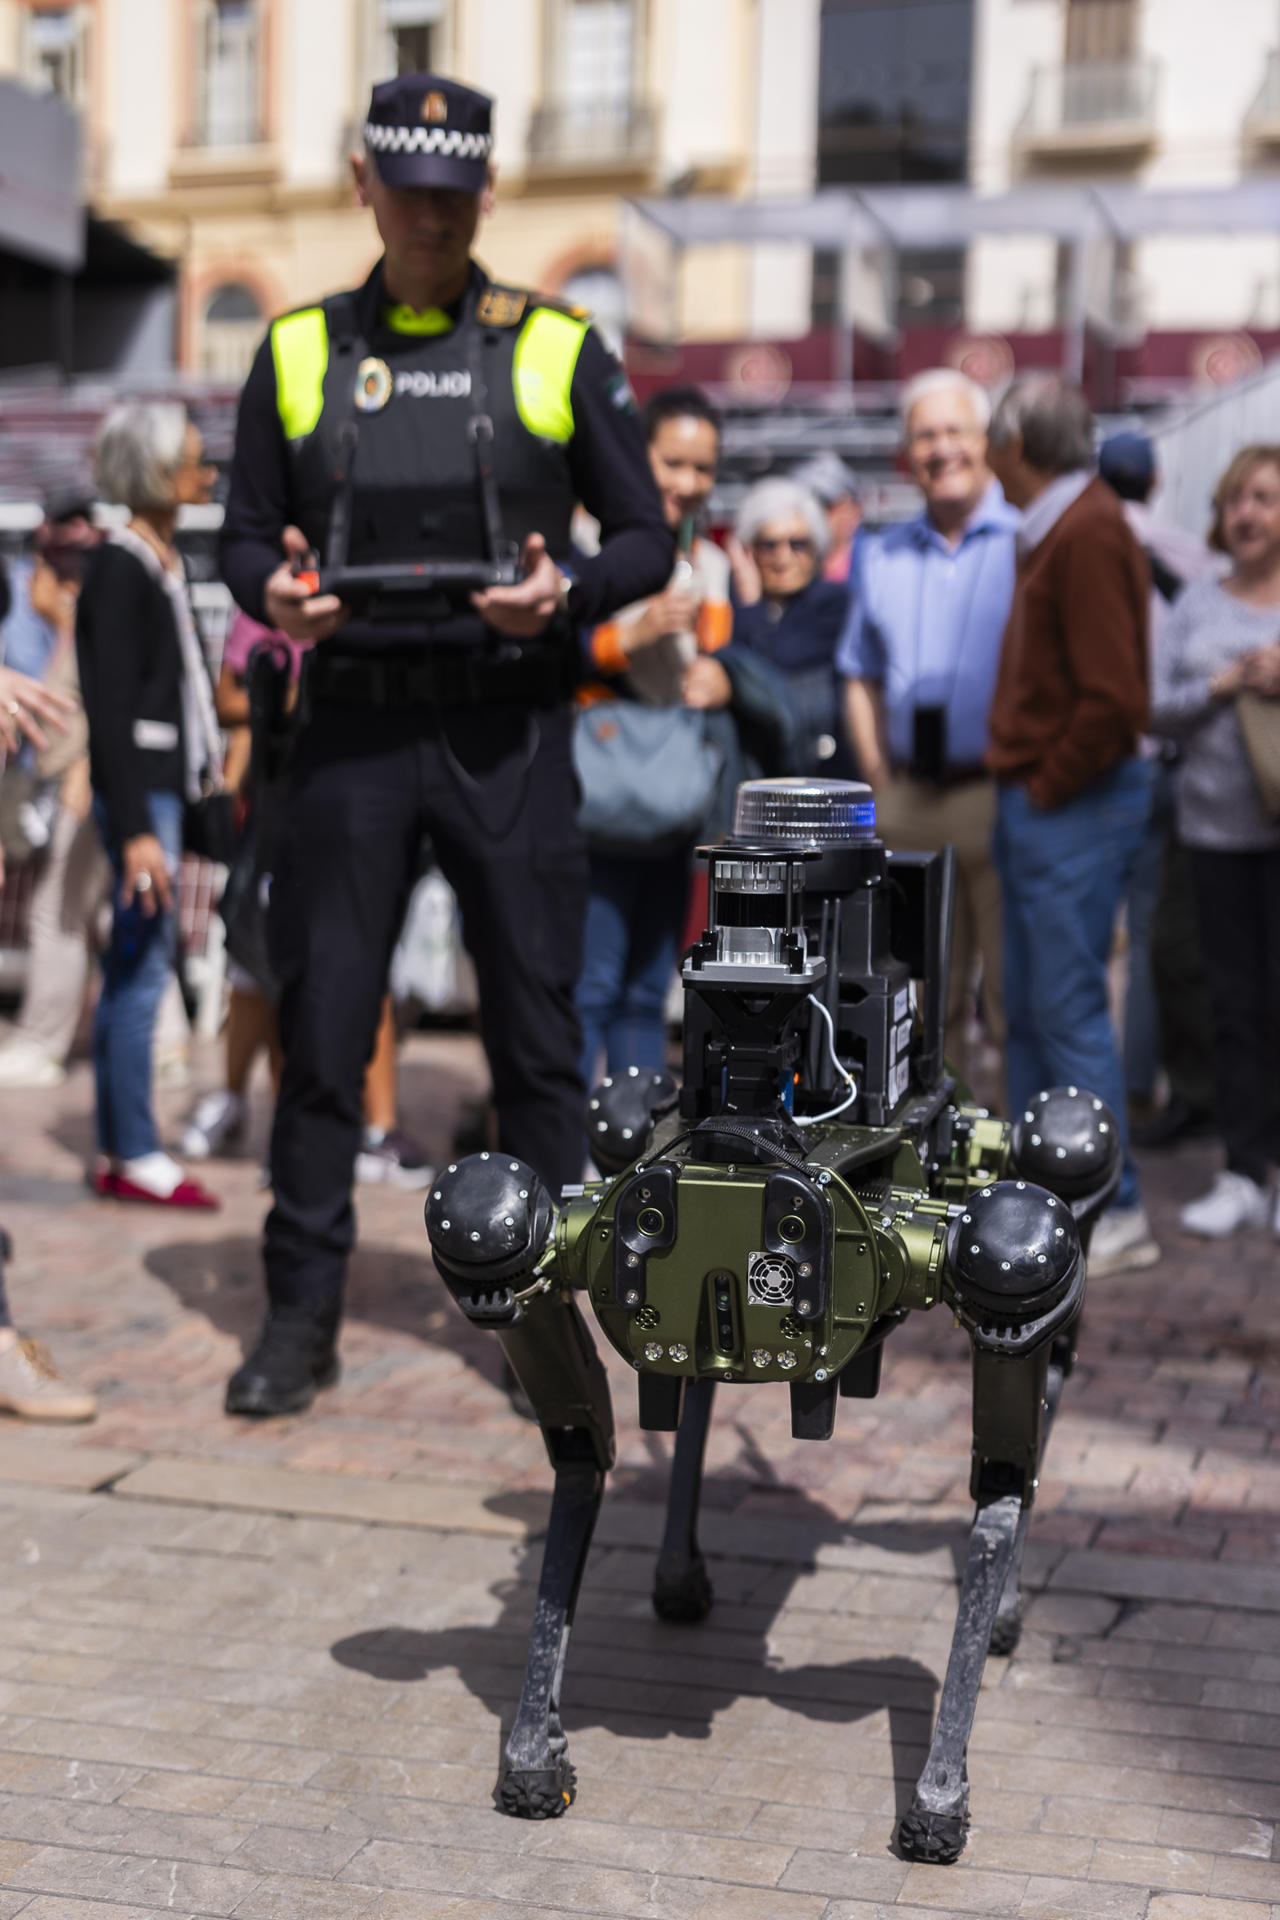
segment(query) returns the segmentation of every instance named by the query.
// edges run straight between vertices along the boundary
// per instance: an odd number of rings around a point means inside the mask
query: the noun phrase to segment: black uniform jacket
[[[576,583],[569,607],[576,620],[593,625],[626,604],[662,590],[670,579],[674,541],[665,523],[640,425],[620,366],[592,329],[588,329],[574,368],[571,389],[573,433],[565,449],[571,478],[581,503],[601,524],[601,552],[575,565]],[[278,412],[275,364],[269,335],[258,350],[241,398],[229,496],[221,541],[222,574],[236,602],[255,618],[264,619],[263,591],[267,578],[282,562],[282,528],[296,520],[291,452]],[[357,296],[369,350],[374,354],[405,342],[387,332],[380,264]],[[487,277],[475,266],[472,291],[484,286]]]

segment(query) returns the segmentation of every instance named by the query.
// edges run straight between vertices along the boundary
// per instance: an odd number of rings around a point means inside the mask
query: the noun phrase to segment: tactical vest
[[[360,329],[360,294],[343,294],[278,319],[270,329],[279,415],[292,455],[294,516],[313,547],[325,557],[336,476],[350,461],[353,480],[347,559],[352,563],[480,557],[487,551],[472,423],[478,412],[493,420],[490,452],[505,538],[518,544],[532,531],[542,532],[553,558],[567,558],[575,492],[567,457],[574,424],[569,390],[588,319],[521,291],[473,285],[456,325],[437,309]]]

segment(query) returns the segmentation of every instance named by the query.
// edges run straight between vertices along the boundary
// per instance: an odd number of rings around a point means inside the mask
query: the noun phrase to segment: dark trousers
[[[1280,1116],[1280,852],[1221,852],[1192,848],[1189,853],[1215,1025],[1219,1116],[1230,1169],[1265,1185],[1270,1161],[1276,1157]]]
[[[1199,918],[1187,850],[1171,830],[1165,844],[1159,888],[1150,929],[1150,961],[1158,1019],[1160,1056],[1169,1079],[1171,1099],[1202,1115],[1216,1111],[1217,1094],[1213,1039],[1214,1022],[1200,937]]]
[[[586,899],[588,856],[578,827],[568,714],[495,708],[444,714],[322,704],[299,740],[268,916],[272,961],[281,985],[280,1028],[284,1065],[271,1148],[274,1203],[264,1235],[268,1292],[273,1307],[337,1315],[354,1228],[351,1188],[362,1123],[362,1089],[390,964],[425,833],[460,903],[464,935],[478,973],[482,1033],[493,1081],[500,1147],[531,1164],[557,1196],[561,1185],[580,1179],[585,1153],[585,1090],[579,1069],[580,1029],[574,1003]]]

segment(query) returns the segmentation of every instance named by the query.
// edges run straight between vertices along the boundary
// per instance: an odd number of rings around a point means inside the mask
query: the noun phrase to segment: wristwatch
[[[556,613],[567,616],[569,610],[569,598],[575,583],[572,577],[560,570],[559,579],[559,585],[556,603]]]

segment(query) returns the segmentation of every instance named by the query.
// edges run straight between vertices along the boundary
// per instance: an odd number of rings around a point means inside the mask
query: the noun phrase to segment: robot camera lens
[[[637,1216],[636,1224],[639,1231],[649,1237],[656,1237],[663,1232],[666,1224],[663,1214],[656,1208],[648,1207],[641,1210]]]

